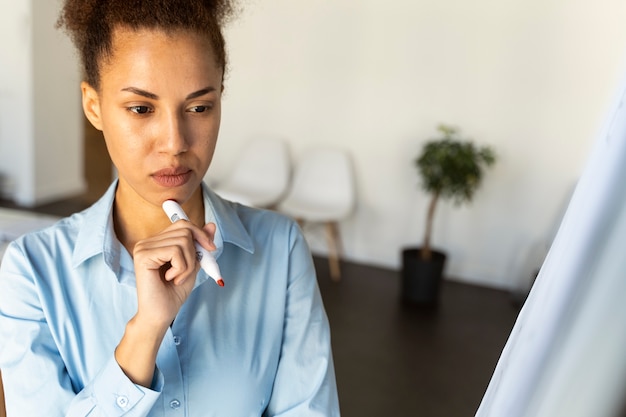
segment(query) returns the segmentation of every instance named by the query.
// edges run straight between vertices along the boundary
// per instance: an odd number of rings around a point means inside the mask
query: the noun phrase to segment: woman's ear
[[[100,104],[98,92],[89,84],[86,81],[81,82],[82,100],[83,110],[87,118],[94,127],[102,132],[102,125]]]

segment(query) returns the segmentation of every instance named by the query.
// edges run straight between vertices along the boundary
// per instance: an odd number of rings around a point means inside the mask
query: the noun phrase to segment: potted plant
[[[457,129],[448,125],[442,124],[437,127],[442,136],[424,144],[421,154],[414,160],[424,189],[431,196],[428,207],[423,241],[421,247],[404,248],[402,259],[402,295],[405,300],[421,304],[437,305],[439,290],[446,258],[446,253],[434,249],[431,245],[433,222],[438,201],[442,199],[451,199],[457,205],[470,202],[481,183],[485,169],[495,162],[495,155],[491,147],[478,147],[470,140],[464,140],[460,137]]]

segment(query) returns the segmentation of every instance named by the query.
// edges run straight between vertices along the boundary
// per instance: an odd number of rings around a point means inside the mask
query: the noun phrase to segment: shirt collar
[[[205,210],[205,223],[213,222],[217,226],[215,235],[216,255],[216,259],[222,251],[224,241],[225,242],[233,244],[250,253],[254,253],[254,246],[253,241],[241,221],[238,213],[233,206],[236,203],[231,203],[224,200],[215,193],[204,183],[202,185]]]
[[[105,253],[105,261],[110,267],[113,263],[117,267],[113,268],[116,272],[119,268],[119,247],[115,253],[112,252],[113,247],[112,242],[118,242],[114,231],[112,213],[115,192],[117,185],[117,181],[114,181],[102,197],[94,204],[89,208],[83,212],[84,217],[82,220],[75,244],[73,255],[73,265],[76,267],[88,259],[101,253]]]
[[[115,273],[119,272],[121,245],[114,232],[112,212],[117,184],[117,179],[111,185],[104,195],[90,208],[84,211],[84,218],[78,233],[73,254],[73,266],[77,266],[88,259],[101,253],[104,255],[105,262]],[[224,242],[233,244],[250,253],[254,253],[254,245],[252,239],[243,225],[232,203],[227,202],[214,193],[207,185],[202,183],[205,212],[205,223],[212,222],[216,224],[215,243],[217,249],[214,253],[217,259],[222,252]]]

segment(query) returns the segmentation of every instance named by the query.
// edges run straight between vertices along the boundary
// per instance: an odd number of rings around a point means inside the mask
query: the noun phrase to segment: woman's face
[[[165,33],[158,30],[138,29],[116,29],[112,37],[113,55],[103,60],[100,73],[100,90],[96,91],[86,83],[82,84],[84,109],[87,116],[95,127],[102,130],[110,156],[118,171],[119,181],[117,196],[133,202],[138,198],[159,206],[165,199],[175,199],[180,202],[187,201],[198,188],[209,166],[215,149],[221,115],[222,68],[218,67],[209,41],[192,32],[179,32]]]

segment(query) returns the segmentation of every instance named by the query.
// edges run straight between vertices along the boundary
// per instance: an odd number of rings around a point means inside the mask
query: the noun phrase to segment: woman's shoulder
[[[95,234],[98,226],[89,218],[93,210],[93,206],[80,212],[75,213],[65,217],[54,217],[50,216],[46,217],[47,222],[41,222],[37,228],[25,233],[13,240],[12,244],[24,252],[34,255],[42,255],[45,253],[57,255],[61,252],[71,252],[75,246],[76,242],[80,233]]]
[[[223,198],[213,191],[207,186],[205,186],[205,191],[214,213],[223,222],[238,221],[247,229],[266,228],[283,228],[290,229],[296,227],[295,221],[291,218],[279,212],[269,209],[253,207],[229,200]]]
[[[53,221],[51,217],[49,223],[36,228],[21,235],[14,240],[15,245],[22,247],[26,250],[33,250],[38,247],[44,246],[48,246],[57,240],[61,236],[67,237],[75,236],[80,228],[80,214],[72,214],[71,216],[55,218]]]
[[[272,209],[260,208],[252,207],[235,203],[230,203],[246,229],[261,229],[277,231],[277,230],[286,231],[291,231],[298,228],[297,223],[294,219],[282,213]]]

